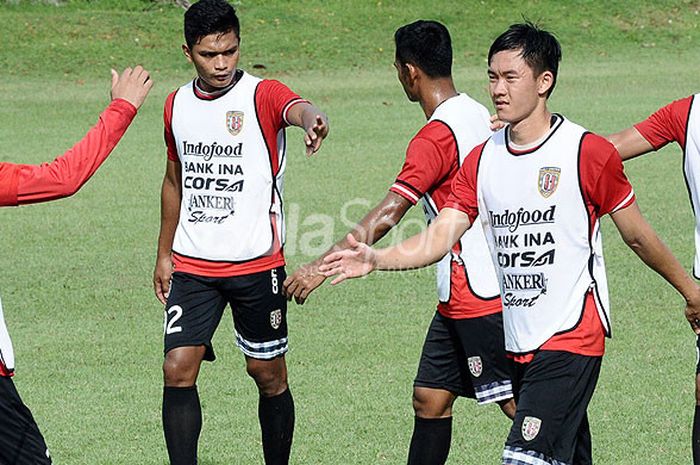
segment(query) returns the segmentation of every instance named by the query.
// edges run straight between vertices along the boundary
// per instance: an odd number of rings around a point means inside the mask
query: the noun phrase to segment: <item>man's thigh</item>
[[[10,377],[0,377],[0,464],[25,465],[51,465],[51,460],[47,446],[30,411],[22,401]]]
[[[459,337],[454,327],[454,320],[447,318],[436,312],[427,331],[418,366],[417,374],[414,380],[414,387],[446,390],[457,396],[476,398],[467,366],[467,361],[461,346]]]
[[[226,304],[226,300],[217,286],[219,278],[210,278],[175,272],[172,276],[170,291],[165,308],[164,337],[164,352],[180,347],[205,345],[206,349],[204,359],[211,361],[215,359],[212,343],[212,338],[221,318]]]
[[[497,313],[476,318],[454,320],[455,330],[459,338],[462,349],[465,355],[470,378],[479,404],[485,404],[509,399],[513,397],[513,391],[511,379],[511,365],[506,356],[504,338],[502,313]]]
[[[282,284],[286,277],[284,266],[265,271],[229,278],[224,283],[223,292],[233,311],[234,327],[236,334],[236,343],[242,352],[248,357],[260,360],[270,360],[285,354],[288,350],[287,301],[282,292]]]
[[[567,465],[572,463],[580,427],[586,415],[586,411],[596,385],[601,365],[601,357],[589,357],[565,352],[551,351],[541,351],[536,353],[534,359],[522,370],[518,370],[521,377],[516,384],[519,386],[516,415],[504,451],[504,464],[533,464],[556,463]]]

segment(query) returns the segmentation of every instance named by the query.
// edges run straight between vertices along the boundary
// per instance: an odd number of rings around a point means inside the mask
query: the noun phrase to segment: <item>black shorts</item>
[[[501,312],[481,317],[468,319],[450,319],[436,312],[427,333],[420,359],[414,386],[447,390],[456,395],[476,399],[479,404],[494,402],[513,398],[512,385],[510,378],[510,364],[505,355],[502,316]]]
[[[700,336],[699,336],[697,337],[696,338],[696,374],[700,374]]]
[[[22,401],[10,377],[0,376],[0,464],[17,465],[48,465],[52,463],[47,446],[29,409]]]
[[[514,363],[513,378],[517,408],[514,422],[506,443],[503,455],[503,465],[543,464],[585,465],[590,463],[590,435],[586,411],[598,379],[602,357],[593,357],[558,351],[538,351],[531,362],[527,364]]]
[[[288,303],[282,293],[282,284],[286,277],[284,266],[271,270],[240,276],[221,278],[204,277],[178,272],[173,273],[170,290],[165,309],[164,334],[164,349],[165,353],[174,348],[186,346],[206,346],[205,360],[213,361],[215,356],[211,340],[228,303],[232,309],[235,332],[236,344],[246,356],[257,359],[268,360],[285,354],[288,348],[286,312]]]

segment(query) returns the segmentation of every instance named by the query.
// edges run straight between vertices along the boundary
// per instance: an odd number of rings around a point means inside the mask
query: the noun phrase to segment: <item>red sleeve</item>
[[[486,141],[474,148],[466,158],[456,175],[452,183],[451,192],[444,207],[442,208],[452,208],[464,212],[469,216],[469,220],[473,223],[478,215],[477,180],[477,175],[480,160]]]
[[[256,94],[256,107],[260,121],[273,126],[271,128],[275,133],[289,125],[286,118],[288,110],[294,105],[306,101],[282,83],[276,80],[262,80],[258,86]]]
[[[458,165],[458,155],[456,141],[452,132],[443,122],[434,121],[427,124],[411,141],[407,149],[405,162],[401,171],[389,190],[405,198],[410,202],[415,205],[422,196],[445,181],[449,175]]]
[[[19,165],[19,176],[17,188],[17,204],[27,204],[48,201],[69,196],[78,191],[106,159],[126,131],[136,114],[136,108],[130,103],[125,100],[118,99],[111,102],[100,116],[97,124],[73,147],[52,162],[39,165]]]
[[[20,165],[9,163],[0,163],[0,206],[15,206],[18,204],[17,195],[17,190],[19,178]]]
[[[592,207],[596,215],[600,217],[631,205],[635,200],[634,192],[624,172],[621,158],[614,146],[605,139],[597,135],[589,133],[584,135],[581,145],[580,167],[582,190],[587,204]]]
[[[179,161],[176,145],[172,130],[172,117],[174,100],[177,90],[168,95],[165,102],[164,109],[164,138],[167,149],[167,156],[170,161]]]
[[[657,150],[670,142],[678,142],[681,147],[685,149],[685,143],[686,131],[690,110],[693,100],[693,96],[677,100],[653,113],[650,117],[634,126],[643,137]]]

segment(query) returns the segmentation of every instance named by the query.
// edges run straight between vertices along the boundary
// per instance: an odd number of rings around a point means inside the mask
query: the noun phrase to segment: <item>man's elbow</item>
[[[629,248],[638,254],[642,253],[649,243],[651,238],[648,234],[641,231],[636,231],[636,232],[629,234],[622,235],[622,239]]]

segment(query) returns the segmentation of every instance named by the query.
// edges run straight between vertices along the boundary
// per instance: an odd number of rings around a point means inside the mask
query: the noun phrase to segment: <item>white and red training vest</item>
[[[695,245],[696,249],[693,272],[696,278],[700,280],[700,106],[697,102],[700,94],[696,94],[693,98],[690,109],[687,122],[686,139],[684,154],[684,171],[693,207],[696,222],[695,229]]]
[[[195,95],[193,81],[180,88],[173,99],[171,128],[179,160],[182,165],[182,198],[179,221],[174,239],[173,252],[183,256],[203,260],[233,263],[251,261],[280,249],[284,235],[282,196],[286,143],[283,129],[277,133],[277,153],[271,156],[265,141],[255,102],[256,88],[261,80],[244,72],[236,85],[224,95],[212,100],[203,100]]]
[[[581,318],[585,297],[590,289],[593,293],[598,313],[606,331],[610,331],[608,308],[608,293],[598,218],[591,228],[580,182],[579,150],[585,129],[561,117],[549,138],[536,152],[515,156],[507,148],[506,129],[498,132],[483,147],[477,175],[477,190],[479,213],[498,273],[503,307],[507,351],[517,353],[526,353],[537,349],[554,335],[574,328]]]
[[[496,274],[482,228],[471,228],[460,239],[458,245],[454,248],[437,263],[437,285],[438,297],[441,302],[450,302],[452,262],[457,262],[463,265],[467,276],[467,284],[472,294],[481,299],[493,299],[499,295],[499,288]],[[429,121],[441,121],[450,128],[456,140],[460,166],[473,148],[487,139],[492,134],[488,128],[489,114],[485,107],[465,94],[461,94],[447,100],[438,106]],[[427,191],[421,199],[427,222],[431,223],[437,216],[442,205],[438,205]]]

